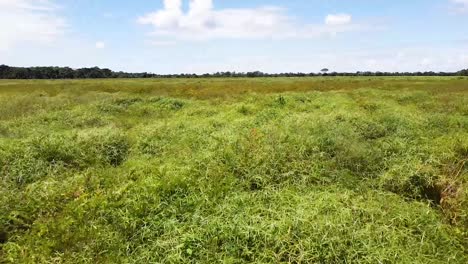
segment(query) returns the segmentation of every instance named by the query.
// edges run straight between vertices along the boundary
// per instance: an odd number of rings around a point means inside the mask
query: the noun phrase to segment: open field
[[[26,81],[0,79],[0,263],[378,263],[468,263],[468,77],[389,77],[381,78],[334,78],[204,79],[143,79]]]

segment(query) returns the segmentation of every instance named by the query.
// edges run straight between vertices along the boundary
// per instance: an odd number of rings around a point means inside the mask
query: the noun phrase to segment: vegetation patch
[[[467,263],[468,211],[468,111],[467,80],[455,77],[333,78],[315,78],[235,79],[163,79],[43,81],[0,81],[0,241],[0,263],[6,263],[402,263]]]

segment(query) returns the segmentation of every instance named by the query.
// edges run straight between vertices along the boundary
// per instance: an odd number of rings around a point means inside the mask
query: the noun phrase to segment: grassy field
[[[353,78],[342,78],[81,80],[39,81],[1,80],[0,86],[0,263],[335,263],[468,263],[468,78],[393,78]]]

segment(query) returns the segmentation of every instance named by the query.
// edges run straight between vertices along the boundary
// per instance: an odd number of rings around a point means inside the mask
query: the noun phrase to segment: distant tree
[[[220,72],[200,74],[169,74],[163,75],[145,72],[139,73],[115,72],[109,69],[101,69],[97,67],[88,68],[74,69],[67,67],[12,67],[5,65],[0,65],[0,79],[71,79],[102,78],[202,78],[218,78],[227,77],[236,78],[247,77],[251,78],[264,77],[301,77],[308,76],[312,77],[317,76],[468,76],[468,68],[457,72],[435,72],[431,71],[423,72],[382,72],[360,71],[355,73],[337,72],[331,72],[326,68],[322,69],[320,74],[313,73],[289,72],[270,74],[259,71],[249,72]]]
[[[257,77],[262,77],[266,75],[264,73],[259,71],[254,71],[256,72],[249,72],[245,75],[248,77],[252,78]]]
[[[468,76],[468,69],[465,69],[460,71],[459,70],[458,75],[464,76]]]

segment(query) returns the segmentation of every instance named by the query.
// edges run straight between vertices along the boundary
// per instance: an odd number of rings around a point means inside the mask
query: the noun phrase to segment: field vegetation
[[[468,77],[316,77],[312,78],[277,78],[44,80],[0,80],[0,263],[332,263],[468,263]]]

